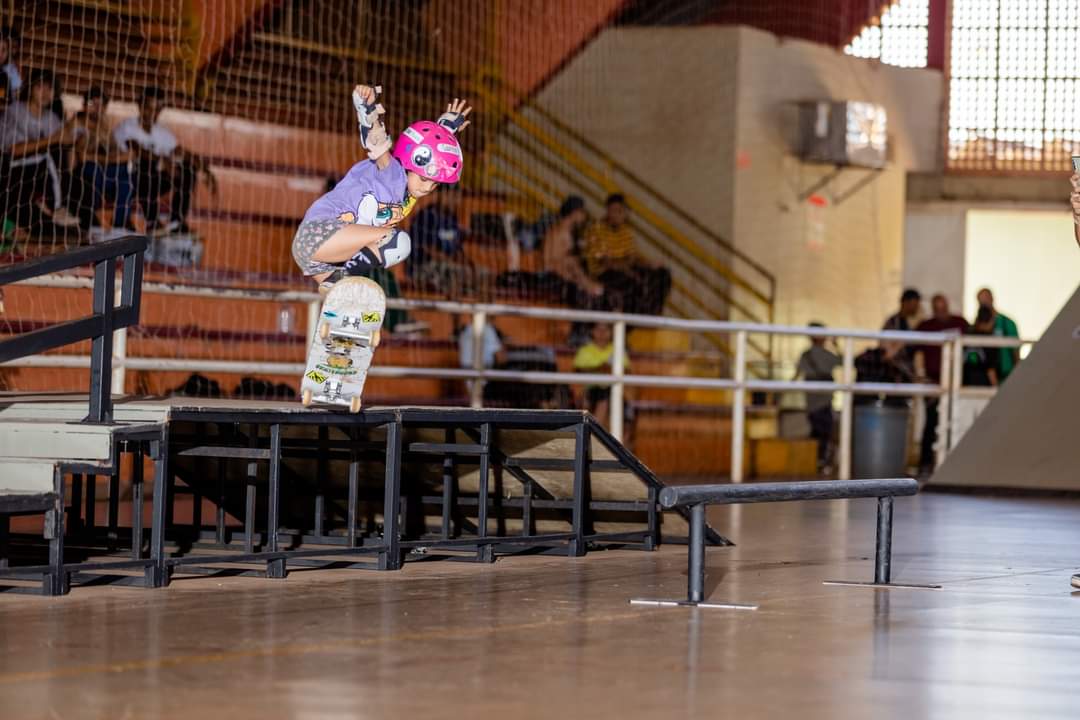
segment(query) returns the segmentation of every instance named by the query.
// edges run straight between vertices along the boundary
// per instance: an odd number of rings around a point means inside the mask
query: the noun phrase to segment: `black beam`
[[[806,500],[825,500],[896,496],[910,496],[918,493],[918,482],[910,477],[901,479],[815,481],[739,484],[722,484],[675,486],[665,487],[660,491],[659,502],[665,509],[698,504],[740,504],[762,502],[776,502]]]

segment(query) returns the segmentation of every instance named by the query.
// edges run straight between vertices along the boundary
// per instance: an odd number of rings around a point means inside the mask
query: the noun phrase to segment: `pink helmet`
[[[433,121],[418,121],[408,126],[394,144],[393,155],[406,169],[437,182],[452,184],[459,181],[463,165],[463,158],[459,142],[451,131]]]

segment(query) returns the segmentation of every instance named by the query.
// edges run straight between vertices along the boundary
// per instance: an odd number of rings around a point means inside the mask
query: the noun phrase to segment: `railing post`
[[[622,381],[625,371],[626,333],[626,321],[618,321],[614,323],[613,344],[612,373],[615,380],[611,387],[610,398],[610,432],[617,440],[622,441],[624,429],[624,385]]]
[[[127,327],[125,326],[115,331],[114,338],[112,379],[112,386],[118,394],[124,395],[126,391],[126,351]],[[123,288],[119,288],[115,294],[114,305],[121,305],[123,301]]]
[[[846,388],[842,393],[842,397],[840,431],[838,452],[839,456],[838,479],[843,480],[851,480],[852,470],[853,423],[853,404],[854,394],[852,390]],[[854,361],[854,339],[849,337],[844,339],[842,374],[842,383],[846,386],[851,386],[855,382]]]
[[[941,346],[941,355],[939,385],[942,392],[935,401],[937,405],[937,425],[934,430],[936,439],[934,447],[935,457],[935,467],[940,467],[946,459],[950,432],[950,425],[948,421],[951,411],[952,365],[952,341],[948,341]]]
[[[736,384],[733,391],[732,412],[731,480],[733,484],[743,482],[744,447],[745,435],[746,389],[745,385],[746,371],[747,334],[744,329],[736,332],[736,341],[734,367],[734,379]]]
[[[955,434],[955,426],[954,419],[958,411],[959,399],[963,384],[963,375],[964,353],[963,336],[956,338],[951,349],[953,356],[951,368],[952,372],[950,414],[946,421],[948,443],[946,451],[952,451]]]
[[[486,313],[482,311],[475,311],[472,316],[472,369],[482,376],[484,370],[483,359],[483,353],[484,337],[486,329]],[[484,381],[481,376],[474,378],[470,387],[470,405],[474,408],[483,408],[483,397]]]
[[[107,423],[112,421],[112,406],[111,399],[112,375],[111,369],[113,345],[115,269],[115,260],[111,258],[96,262],[93,289],[93,313],[102,319],[101,334],[92,339],[89,399],[89,413],[86,420],[90,422]]]
[[[307,315],[306,326],[307,344],[309,348],[314,342],[318,328],[320,317],[320,311],[322,302],[320,298],[307,302]]]

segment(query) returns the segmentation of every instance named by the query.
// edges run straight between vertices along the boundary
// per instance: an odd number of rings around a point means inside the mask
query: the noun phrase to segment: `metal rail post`
[[[935,467],[940,467],[945,461],[948,449],[951,429],[948,419],[951,415],[952,405],[951,401],[953,380],[952,371],[953,347],[952,342],[944,344],[941,348],[941,358],[939,384],[943,393],[936,399],[937,407],[937,425],[935,429],[936,441],[934,446],[935,458]],[[927,398],[925,402],[930,403],[931,399]]]
[[[483,355],[484,336],[486,329],[486,313],[482,311],[475,311],[472,316],[472,369],[482,376],[484,370]],[[480,376],[472,380],[470,388],[470,403],[472,408],[483,408],[483,397],[484,381]]]
[[[838,479],[843,480],[851,480],[852,468],[853,426],[853,403],[854,393],[850,390],[843,390],[842,395],[840,432],[839,443],[839,456]],[[845,338],[843,351],[842,382],[845,386],[853,385],[855,380],[854,363],[854,342],[852,338]]]
[[[746,389],[745,385],[746,373],[747,331],[741,330],[736,332],[736,337],[734,367],[734,378],[736,385],[733,391],[732,405],[731,483],[739,483],[743,482],[744,468],[745,420]]]
[[[690,532],[688,542],[688,592],[687,601],[693,603],[700,603],[704,601],[704,592],[705,570],[704,562],[705,550],[705,516],[706,506],[703,502],[690,506]]]
[[[952,451],[955,434],[955,418],[958,412],[959,398],[963,383],[964,346],[962,338],[957,338],[952,347],[953,358],[952,363],[952,379],[950,408],[950,414],[947,420],[948,434],[948,446],[945,452]]]
[[[610,431],[614,438],[622,442],[624,429],[624,384],[622,380],[625,373],[626,336],[626,321],[621,321],[614,322],[613,343],[612,374],[615,380],[611,387],[610,398]]]
[[[889,584],[891,577],[891,555],[893,508],[893,497],[889,496],[878,497],[877,528],[875,555],[875,584]]]

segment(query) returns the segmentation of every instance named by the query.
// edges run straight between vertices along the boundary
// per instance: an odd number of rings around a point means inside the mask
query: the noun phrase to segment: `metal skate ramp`
[[[66,498],[52,522],[84,556],[66,562],[0,569],[0,577],[22,577],[37,572],[51,577],[51,592],[66,592],[68,580],[98,582],[103,572],[128,571],[117,579],[127,584],[167,585],[173,576],[225,572],[284,577],[290,567],[398,569],[407,561],[448,559],[490,562],[500,555],[545,553],[576,557],[609,547],[655,548],[661,541],[684,541],[689,529],[683,514],[660,511],[656,500],[663,484],[591,416],[581,411],[404,407],[374,407],[357,414],[290,403],[191,398],[128,398],[115,400],[113,424],[95,425],[77,422],[87,414],[85,395],[0,395],[0,450],[20,453],[39,481],[47,475],[41,464],[53,463],[53,496]],[[97,476],[107,479],[108,508],[101,522],[95,515]],[[728,542],[709,530],[713,543]]]

